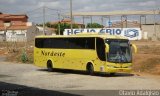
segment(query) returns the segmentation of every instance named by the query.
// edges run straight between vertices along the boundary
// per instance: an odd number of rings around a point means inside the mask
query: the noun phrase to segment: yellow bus
[[[131,72],[132,68],[132,55],[131,46],[132,46],[136,49],[135,44],[134,46],[130,44],[130,41],[126,38],[120,36],[93,34],[78,34],[80,35],[59,36],[61,35],[49,36],[38,36],[35,38],[34,57],[34,64],[37,66],[41,67],[45,67],[49,70],[47,71],[53,71],[55,67],[56,68],[62,69],[81,70],[88,72],[89,74],[93,74],[96,72],[103,72],[113,74],[119,72]]]

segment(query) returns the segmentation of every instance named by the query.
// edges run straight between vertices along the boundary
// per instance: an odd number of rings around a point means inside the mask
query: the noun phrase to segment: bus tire
[[[49,72],[53,72],[53,65],[51,60],[48,60],[47,63],[47,69]]]
[[[94,75],[94,68],[92,64],[90,63],[88,63],[87,66],[87,73],[90,75]]]

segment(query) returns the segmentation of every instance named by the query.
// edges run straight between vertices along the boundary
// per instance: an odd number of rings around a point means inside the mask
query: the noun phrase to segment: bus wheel
[[[93,65],[89,63],[88,65],[87,63],[87,73],[90,75],[94,75],[94,69]]]
[[[48,61],[47,62],[47,68],[49,72],[52,72],[53,70],[52,61],[50,60]]]

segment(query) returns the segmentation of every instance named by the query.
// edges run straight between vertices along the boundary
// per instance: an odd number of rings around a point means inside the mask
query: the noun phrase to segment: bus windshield
[[[110,48],[109,46],[110,50],[109,48],[109,53],[107,53],[107,58],[108,62],[121,63],[130,63],[132,61],[132,57],[130,45],[129,40],[125,40],[117,39],[119,40],[113,39],[107,39],[106,38],[105,43],[109,44]]]

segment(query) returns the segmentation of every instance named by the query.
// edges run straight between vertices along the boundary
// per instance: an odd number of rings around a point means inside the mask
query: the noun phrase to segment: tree
[[[72,24],[65,23],[61,23],[51,24],[51,23],[48,22],[44,25],[47,26],[49,28],[53,28],[57,29],[56,32],[57,35],[59,31],[59,24],[60,24],[60,35],[63,35],[63,31],[66,29],[70,29],[71,25]],[[78,25],[74,24],[73,23],[73,28],[78,28]]]
[[[51,26],[53,25],[49,23],[51,22],[47,22],[46,24],[45,22],[45,26],[47,26],[49,28],[53,27]]]
[[[65,23],[60,23],[60,35],[63,35],[64,30],[66,29],[70,29],[71,28],[71,24]],[[74,24],[73,23],[73,28],[78,28],[78,25]],[[57,30],[56,34],[57,33],[59,32],[58,23],[56,28]]]
[[[103,28],[103,25],[101,25],[97,23],[88,23],[87,26],[87,28]]]

